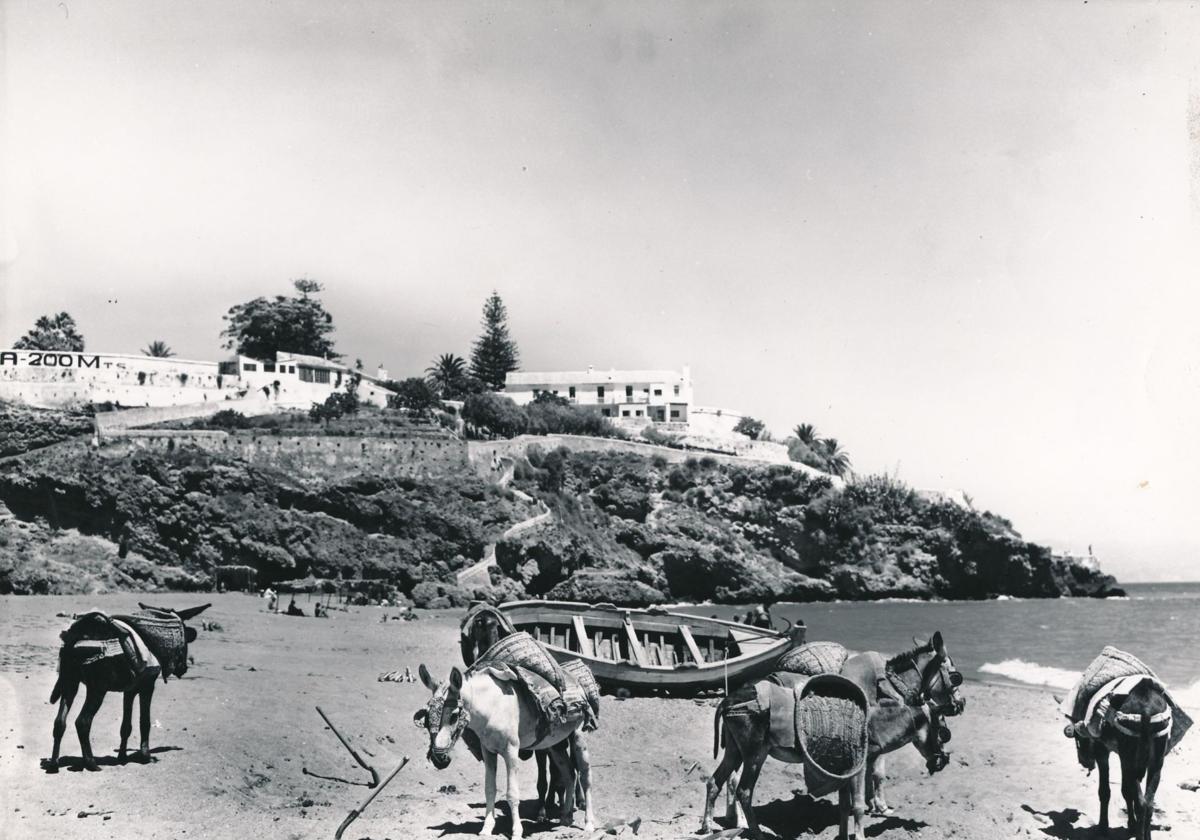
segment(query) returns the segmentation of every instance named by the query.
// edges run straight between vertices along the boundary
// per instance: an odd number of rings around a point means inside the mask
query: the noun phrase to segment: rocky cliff
[[[887,477],[859,479],[837,489],[827,479],[783,465],[731,464],[704,458],[677,463],[629,453],[530,449],[528,458],[518,460],[513,480],[521,495],[484,480],[467,466],[440,477],[302,476],[245,462],[230,454],[190,448],[144,450],[122,444],[94,448],[81,438],[0,462],[0,501],[13,515],[0,518],[0,592],[100,591],[112,588],[200,588],[211,586],[217,566],[246,565],[257,570],[259,585],[304,577],[381,582],[423,603],[459,603],[472,595],[453,586],[456,572],[479,559],[510,525],[538,514],[537,498],[554,513],[547,524],[498,542],[491,597],[545,597],[638,604],[665,602],[915,598],[1047,597],[1116,594],[1115,581],[1095,568],[1053,558],[1047,548],[1024,541],[1007,520],[948,501],[925,499]]]

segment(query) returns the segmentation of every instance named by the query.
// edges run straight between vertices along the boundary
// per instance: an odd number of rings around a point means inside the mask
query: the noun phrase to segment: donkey
[[[721,724],[723,720],[725,753],[716,771],[706,781],[707,795],[699,833],[707,834],[717,795],[738,765],[745,765],[737,786],[737,799],[753,837],[762,837],[752,804],[753,792],[767,756],[786,763],[804,763],[802,751],[793,746],[795,738],[792,719],[784,721],[787,731],[773,732],[770,706],[747,713],[731,713],[731,707],[751,703],[759,697],[758,689],[752,684],[739,687],[720,703],[714,717],[714,758],[718,754],[722,741]],[[931,774],[945,767],[948,761],[942,745],[950,739],[949,729],[942,723],[938,710],[927,702],[917,706],[889,704],[871,706],[868,717],[868,755],[882,756],[909,743],[914,744],[926,759],[927,768]],[[848,840],[852,814],[855,840],[863,840],[863,819],[865,812],[866,765],[862,770],[838,786],[841,840]]]
[[[100,771],[91,747],[90,730],[94,718],[108,692],[121,692],[125,695],[117,761],[124,763],[128,760],[127,747],[132,730],[131,716],[135,696],[140,702],[140,746],[135,759],[140,763],[150,762],[149,736],[151,721],[150,710],[156,680],[161,674],[165,682],[168,675],[180,677],[187,671],[187,644],[197,639],[197,631],[184,623],[209,608],[212,604],[181,610],[150,607],[138,604],[144,610],[176,617],[183,626],[184,642],[182,651],[176,651],[171,661],[149,666],[138,672],[132,665],[127,654],[87,660],[88,656],[74,645],[82,641],[102,642],[116,640],[119,631],[101,614],[92,613],[76,622],[64,635],[64,642],[59,652],[59,673],[50,697],[50,703],[59,702],[59,707],[53,727],[53,755],[42,763],[47,773],[58,773],[61,741],[65,732],[68,713],[81,683],[87,687],[86,699],[75,723],[82,751],[83,766],[90,771]]]
[[[461,634],[460,643],[464,663],[468,668],[502,638],[514,632],[515,628],[504,614],[490,604],[477,604],[470,609],[460,625]],[[557,793],[567,782],[560,774],[560,764],[550,759],[549,750],[536,750],[534,754],[537,772],[538,821],[544,821],[556,804],[561,805]],[[576,779],[576,802],[581,808],[587,799]],[[594,711],[597,716],[600,710],[596,707]],[[567,765],[573,767],[573,761]]]
[[[586,832],[594,831],[593,797],[590,782],[590,758],[581,727],[585,718],[581,715],[551,729],[545,737],[538,739],[539,712],[530,700],[510,682],[490,671],[471,672],[465,677],[457,667],[452,668],[448,682],[438,684],[434,681],[423,663],[419,669],[420,678],[432,695],[426,707],[414,713],[414,725],[428,731],[430,742],[427,757],[436,769],[445,769],[451,762],[450,751],[464,731],[470,731],[478,738],[484,759],[486,811],[481,834],[492,834],[495,823],[497,757],[504,757],[507,785],[506,796],[512,822],[511,838],[524,836],[518,809],[520,799],[517,771],[521,750],[549,749],[550,758],[559,766],[562,780],[562,824],[573,825],[576,773],[584,794]]]
[[[1109,831],[1108,807],[1111,794],[1109,784],[1109,755],[1115,751],[1120,759],[1122,779],[1122,793],[1126,803],[1128,829],[1136,840],[1150,840],[1155,794],[1157,789],[1173,723],[1172,707],[1162,688],[1153,681],[1147,679],[1130,692],[1101,727],[1099,738],[1081,738],[1085,749],[1090,749],[1099,771],[1100,828]],[[1143,776],[1145,780],[1144,794],[1142,788]]]
[[[839,673],[857,684],[864,692],[872,705],[888,702],[917,707],[929,701],[944,716],[954,716],[965,711],[966,702],[959,689],[963,682],[963,676],[955,667],[939,630],[926,642],[914,637],[912,649],[888,658],[873,650],[849,656],[842,665]],[[868,771],[866,783],[866,796],[871,813],[883,815],[891,811],[885,800],[883,790],[886,774],[885,758],[881,753],[868,756]]]

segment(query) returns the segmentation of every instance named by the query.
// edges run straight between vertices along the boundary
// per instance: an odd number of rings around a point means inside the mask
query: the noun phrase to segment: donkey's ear
[[[139,609],[146,610],[164,612],[172,612],[172,610],[156,607],[139,601],[138,603]]]
[[[914,635],[912,638],[915,646],[918,648],[924,648],[928,643],[927,641],[920,639]]]
[[[454,666],[451,671],[450,676],[450,682],[455,691],[461,690],[463,682],[463,677],[462,673],[458,667]]]
[[[427,719],[427,709],[421,708],[413,715],[413,723],[418,728],[425,728]]]
[[[185,641],[190,644],[196,640],[198,635],[197,631],[194,627],[185,627]]]
[[[213,605],[211,603],[200,606],[176,611],[176,613],[182,620],[186,621],[200,614]]]
[[[432,692],[436,692],[438,687],[436,682],[430,674],[424,663],[421,663],[418,670],[419,676],[423,684]]]
[[[945,648],[942,635],[939,631],[935,631],[932,640],[931,639],[933,648],[941,657],[945,658]]]

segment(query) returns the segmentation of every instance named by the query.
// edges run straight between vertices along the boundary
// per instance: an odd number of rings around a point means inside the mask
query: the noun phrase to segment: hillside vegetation
[[[83,436],[72,444],[31,451],[0,465],[0,528],[0,593],[211,587],[217,566],[242,564],[257,569],[259,585],[308,577],[346,581],[375,580],[421,604],[462,603],[473,595],[454,586],[456,572],[482,558],[489,544],[498,541],[490,597],[548,597],[636,604],[706,600],[723,601],[1089,595],[1117,593],[1114,579],[1091,568],[1057,562],[1045,547],[1025,541],[1006,519],[942,500],[929,500],[887,477],[856,478],[837,488],[828,479],[784,465],[726,464],[707,457],[676,463],[629,453],[531,449],[516,465],[511,490],[492,484],[467,467],[439,478],[299,477],[184,445],[162,452],[118,444],[94,449]],[[26,416],[2,421],[27,428],[26,441],[58,441],[71,429],[64,418],[49,412],[44,433]],[[548,523],[501,541],[504,530],[539,513],[538,500],[554,513]],[[345,435],[367,432],[349,426],[329,431]],[[320,424],[309,424],[306,433],[321,434]]]

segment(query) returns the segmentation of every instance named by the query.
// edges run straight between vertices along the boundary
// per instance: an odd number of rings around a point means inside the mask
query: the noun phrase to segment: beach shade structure
[[[277,591],[284,593],[336,593],[338,589],[337,582],[328,579],[318,578],[311,575],[303,578],[279,582],[276,586]]]

